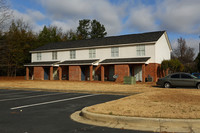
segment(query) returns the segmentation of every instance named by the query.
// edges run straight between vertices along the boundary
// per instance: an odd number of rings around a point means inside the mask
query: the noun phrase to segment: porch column
[[[26,67],[26,80],[29,80],[29,67]]]
[[[145,64],[142,64],[142,82],[145,82]]]
[[[59,80],[62,80],[62,67],[60,67],[58,68],[59,76]]]
[[[51,66],[50,69],[50,80],[53,80],[53,66]]]
[[[104,72],[105,74],[104,70],[104,66],[101,66],[101,81],[104,81]]]
[[[89,69],[90,81],[93,81],[93,74],[92,76],[93,70],[93,65],[91,65],[90,64]]]

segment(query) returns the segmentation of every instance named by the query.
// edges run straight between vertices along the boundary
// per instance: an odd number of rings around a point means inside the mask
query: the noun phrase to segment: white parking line
[[[50,93],[52,94],[47,94],[37,95],[24,97],[13,98],[7,99],[1,99],[0,102],[5,101],[17,100],[21,99],[25,99],[38,97],[47,96],[54,95],[65,94],[67,93],[63,93],[59,92],[60,93],[52,93],[54,94]]]
[[[60,102],[73,100],[77,99],[86,98],[84,97],[89,97],[99,95],[101,94],[90,94],[92,95],[87,95],[75,97],[71,98],[63,99],[52,101],[39,103],[27,105],[21,106],[10,108],[12,110],[20,109],[25,108],[36,106],[49,104],[56,103]]]

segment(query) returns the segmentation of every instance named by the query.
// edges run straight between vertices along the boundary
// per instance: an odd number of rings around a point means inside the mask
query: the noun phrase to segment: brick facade
[[[34,69],[34,79],[37,80],[44,80],[44,71],[43,67],[35,66]]]
[[[104,81],[106,76],[107,79],[105,80],[108,80],[109,74],[109,67],[114,67],[114,75],[118,75],[118,78],[114,81],[117,82],[123,82],[124,75],[125,76],[134,76],[134,67],[140,64],[118,64],[114,65],[110,65],[100,66],[95,67],[95,74],[99,76],[101,81]],[[144,83],[146,77],[147,78],[149,74],[149,76],[153,77],[153,81],[156,82],[158,78],[164,76],[162,71],[161,70],[161,65],[156,63],[151,63],[147,64],[141,64],[142,68],[142,79]],[[65,75],[67,75],[67,80],[76,81],[81,81],[81,66],[61,66],[63,67],[58,67],[58,70],[59,80],[62,80],[62,76]],[[34,79],[39,80],[44,80],[44,69],[43,67],[35,66],[34,68],[33,66],[34,72]],[[86,69],[85,70],[86,78],[90,79],[90,81],[94,81],[93,76],[92,74],[94,65],[93,67],[92,65],[90,66],[85,66]],[[49,77],[50,75],[50,80],[53,80],[53,67],[49,67],[50,71]],[[28,76],[29,70],[31,68],[26,67],[26,71],[27,81],[29,78],[29,74]],[[130,67],[132,67],[132,75],[130,75]]]
[[[114,65],[114,71],[115,75],[118,75],[118,79],[117,77],[116,82],[123,82],[124,75],[125,76],[129,76],[130,70],[129,69],[129,65]]]
[[[72,81],[81,81],[81,67],[79,66],[69,66],[69,80]]]
[[[152,78],[153,76],[153,81],[156,82],[158,78],[162,77],[161,67],[160,66],[162,65],[155,63],[150,63],[146,65],[145,68],[145,73],[146,71],[145,76],[146,77],[148,77],[149,74]]]

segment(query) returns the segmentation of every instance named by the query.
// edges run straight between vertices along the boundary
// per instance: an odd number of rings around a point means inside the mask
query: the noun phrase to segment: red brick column
[[[26,67],[26,80],[29,80],[29,67]]]
[[[104,71],[104,66],[101,66],[101,81],[104,81],[104,73],[105,69]]]
[[[50,69],[50,80],[53,80],[53,66],[51,66]]]
[[[142,82],[145,82],[145,64],[142,64]]]
[[[92,65],[90,66],[89,67],[89,71],[90,81],[93,81],[93,74],[92,76],[93,69],[93,65]]]
[[[122,64],[118,65],[120,64],[116,65],[114,65],[114,74],[117,75],[118,75],[118,77],[115,82],[123,82],[124,76],[130,76],[130,74],[129,70],[130,72],[129,65],[124,64],[120,65]]]
[[[155,83],[157,80],[157,72],[158,64],[155,64],[154,69],[154,77],[156,78],[153,79]]]
[[[62,80],[62,67],[60,67],[58,68],[59,76],[59,80]]]

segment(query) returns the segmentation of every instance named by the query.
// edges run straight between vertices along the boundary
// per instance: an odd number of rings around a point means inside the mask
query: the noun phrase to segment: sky
[[[16,19],[22,19],[26,22],[32,27],[34,32],[38,32],[41,31],[44,25],[53,25],[62,28],[64,32],[70,30],[70,29],[75,30],[78,25],[79,20],[84,19],[95,19],[105,26],[108,36],[122,35],[129,34],[148,32],[157,31],[161,31],[165,30],[167,33],[173,49],[177,47],[177,39],[181,37],[185,39],[188,46],[194,48],[196,55],[199,51],[200,33],[200,0],[9,0],[10,7],[13,13],[13,17]]]

